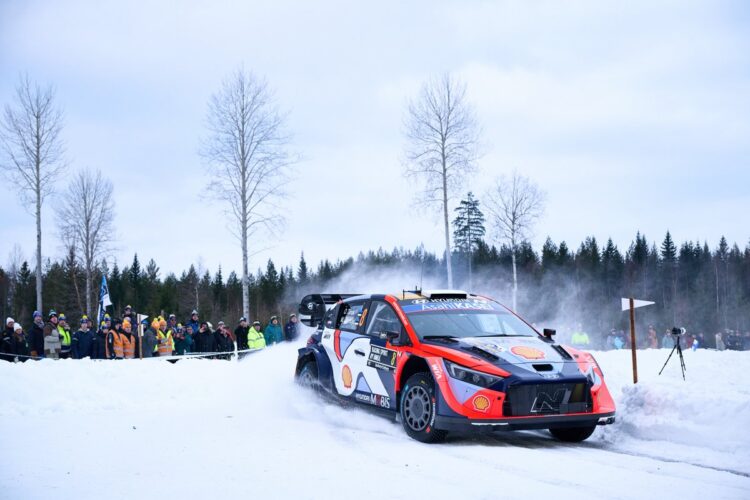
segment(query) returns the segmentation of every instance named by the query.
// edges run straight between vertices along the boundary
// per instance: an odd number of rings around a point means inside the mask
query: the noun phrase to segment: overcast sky
[[[209,182],[198,154],[209,99],[227,75],[241,66],[267,78],[281,108],[287,110],[295,150],[305,156],[288,187],[293,196],[285,202],[287,225],[278,239],[257,238],[250,246],[262,251],[251,259],[251,269],[263,267],[270,256],[278,264],[296,266],[301,251],[314,266],[321,258],[344,258],[364,250],[400,246],[441,251],[442,235],[438,217],[412,209],[412,188],[402,176],[402,121],[406,103],[429,76],[449,71],[465,81],[488,147],[477,175],[466,182],[480,196],[493,177],[516,169],[536,180],[548,194],[547,212],[537,225],[533,242],[538,249],[547,235],[576,247],[588,234],[605,241],[610,235],[624,252],[638,230],[659,243],[668,228],[676,240],[707,240],[713,248],[722,234],[744,247],[750,237],[747,220],[750,209],[750,5],[747,1],[725,2],[542,2],[354,2],[24,1],[0,0],[0,104],[10,102],[20,74],[56,86],[58,103],[66,110],[64,136],[71,168],[98,168],[115,183],[117,249],[112,255],[121,265],[130,263],[136,251],[143,263],[153,257],[164,271],[179,272],[200,259],[208,269],[240,270],[241,252],[228,229],[223,209],[204,188]],[[17,243],[31,261],[35,243],[34,219],[6,179],[2,179],[0,264]],[[65,194],[65,178],[43,208],[44,254],[55,258],[62,254],[55,227],[54,207]]]

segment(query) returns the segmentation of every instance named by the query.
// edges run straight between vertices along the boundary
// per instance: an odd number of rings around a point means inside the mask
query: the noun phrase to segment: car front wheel
[[[418,373],[411,376],[407,381],[401,394],[400,413],[402,424],[407,434],[414,439],[427,443],[433,443],[443,441],[447,433],[442,430],[435,429],[434,424],[436,413],[436,391],[433,379],[428,373]]]

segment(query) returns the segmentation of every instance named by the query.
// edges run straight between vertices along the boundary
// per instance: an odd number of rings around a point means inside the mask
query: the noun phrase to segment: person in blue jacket
[[[283,334],[282,329],[276,316],[272,316],[267,327],[264,329],[263,334],[265,339],[266,347],[283,341]]]
[[[82,359],[86,357],[91,357],[93,343],[94,341],[94,334],[89,327],[89,320],[85,314],[80,321],[80,329],[73,334],[71,342],[71,351],[73,359]]]

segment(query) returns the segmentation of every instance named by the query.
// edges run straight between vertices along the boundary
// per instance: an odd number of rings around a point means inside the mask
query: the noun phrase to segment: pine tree
[[[453,221],[454,232],[453,233],[455,248],[460,252],[465,254],[468,262],[469,282],[469,288],[471,289],[473,285],[472,280],[472,263],[475,248],[485,235],[486,231],[484,226],[485,216],[479,208],[479,202],[474,196],[472,192],[468,192],[466,199],[460,201],[459,206],[454,209],[456,217]]]
[[[297,274],[300,286],[303,286],[307,284],[309,279],[308,272],[308,267],[304,257],[304,252],[302,252],[300,258]]]

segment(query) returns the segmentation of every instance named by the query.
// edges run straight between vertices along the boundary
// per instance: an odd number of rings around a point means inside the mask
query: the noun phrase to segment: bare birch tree
[[[227,204],[231,223],[230,230],[239,240],[242,252],[242,273],[243,315],[249,318],[249,239],[260,231],[273,231],[284,219],[276,203],[285,193],[283,187],[289,181],[290,169],[297,159],[289,150],[290,138],[286,130],[286,117],[278,109],[273,94],[265,80],[241,69],[225,79],[220,90],[211,97],[207,116],[208,134],[204,141],[201,154],[205,161],[212,180],[209,187],[212,193]]]
[[[512,291],[512,305],[514,312],[517,307],[517,293],[518,289],[516,255],[519,244],[530,235],[534,223],[543,214],[546,195],[532,180],[514,171],[510,177],[502,176],[495,180],[495,185],[486,194],[486,208],[497,239],[508,243],[511,249],[512,271],[513,286]]]
[[[477,123],[474,111],[466,97],[466,86],[447,73],[424,84],[418,97],[410,102],[404,122],[406,144],[404,154],[404,164],[407,177],[416,179],[424,188],[416,194],[417,204],[441,208],[444,226],[445,254],[448,287],[453,288],[449,223],[449,202],[462,187],[468,175],[476,170],[476,161],[480,155],[480,128]]]
[[[95,171],[84,169],[75,174],[67,190],[64,200],[58,209],[58,225],[62,237],[68,246],[78,250],[77,257],[80,261],[85,273],[85,308],[87,316],[92,317],[93,276],[98,263],[110,250],[114,235],[114,208],[112,183],[103,177],[99,170]]]
[[[0,167],[14,185],[27,209],[35,215],[36,223],[36,294],[37,310],[42,311],[42,232],[41,228],[42,206],[46,197],[52,193],[56,181],[66,168],[63,156],[64,146],[61,135],[63,124],[63,113],[55,104],[55,90],[51,87],[42,88],[25,76],[18,83],[13,104],[6,104],[0,127],[0,148],[4,154]]]

